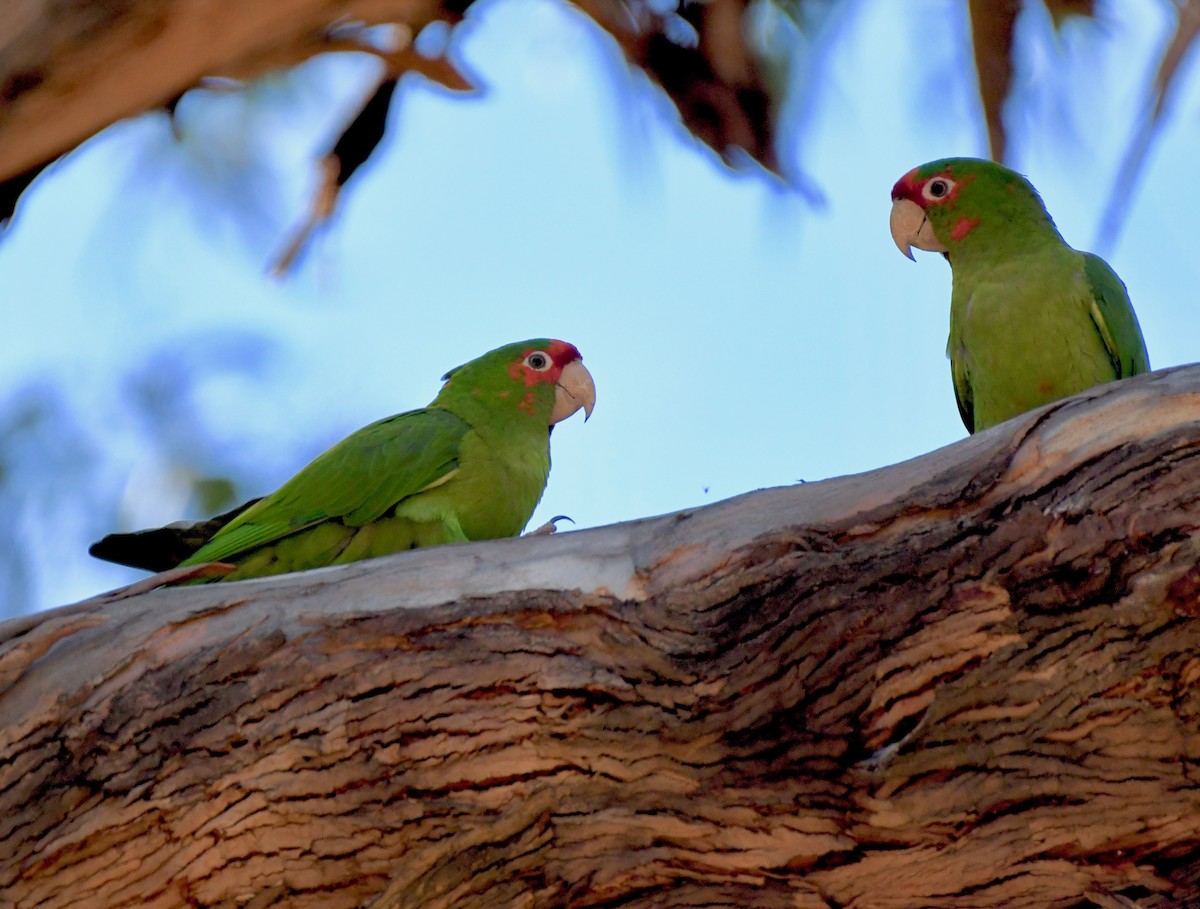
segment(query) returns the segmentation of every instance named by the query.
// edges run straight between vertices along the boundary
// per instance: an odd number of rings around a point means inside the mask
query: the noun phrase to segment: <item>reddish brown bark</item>
[[[0,900],[13,907],[408,906],[1152,907],[1200,905],[1200,366],[1115,383],[916,460],[868,474],[753,494],[690,512],[557,537],[440,548],[321,572],[89,602],[0,626]]]

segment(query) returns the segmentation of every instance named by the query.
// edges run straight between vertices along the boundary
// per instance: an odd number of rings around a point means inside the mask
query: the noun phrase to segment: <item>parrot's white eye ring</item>
[[[938,176],[928,181],[922,189],[922,195],[926,200],[935,202],[946,198],[952,191],[956,185],[954,181],[944,176]]]
[[[539,350],[531,353],[525,358],[524,363],[532,369],[539,372],[548,370],[553,364],[552,358],[546,353]]]

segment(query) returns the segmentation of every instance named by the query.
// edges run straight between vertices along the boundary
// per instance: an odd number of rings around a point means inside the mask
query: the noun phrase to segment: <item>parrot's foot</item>
[[[539,527],[524,536],[534,536],[551,535],[557,531],[556,523],[559,521],[567,521],[575,523],[569,516],[563,515],[559,515],[554,517]]]
[[[134,583],[99,596],[95,599],[104,602],[110,602],[132,597],[163,587],[171,586],[195,580],[223,577],[237,569],[235,565],[219,562],[209,562],[203,564],[173,568],[142,579]]]

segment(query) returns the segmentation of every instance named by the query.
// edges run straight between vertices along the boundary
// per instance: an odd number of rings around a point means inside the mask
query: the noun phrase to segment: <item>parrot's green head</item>
[[[589,418],[595,403],[595,388],[591,375],[583,365],[581,356],[575,345],[555,339],[532,339],[502,346],[446,373],[444,377],[445,384],[433,403],[464,415],[463,411],[530,419],[550,427],[582,408]]]
[[[995,162],[971,158],[947,158],[925,164],[911,170],[897,181],[892,190],[891,232],[898,249],[911,259],[911,247],[945,253],[953,264],[956,254],[973,250],[984,254],[1006,252],[999,247],[1039,242],[1048,235],[1058,238],[1058,233],[1034,187],[1023,176]]]

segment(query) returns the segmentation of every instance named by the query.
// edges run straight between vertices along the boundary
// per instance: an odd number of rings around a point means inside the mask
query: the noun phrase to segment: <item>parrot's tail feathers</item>
[[[174,568],[204,545],[219,529],[259,500],[254,499],[224,513],[203,521],[173,523],[161,528],[125,533],[110,534],[89,547],[89,554],[96,558],[154,572],[161,572]]]
[[[93,557],[123,565],[155,572],[161,572],[175,567],[198,547],[189,545],[185,529],[173,526],[163,528],[127,533],[110,534],[92,545],[88,551]]]

